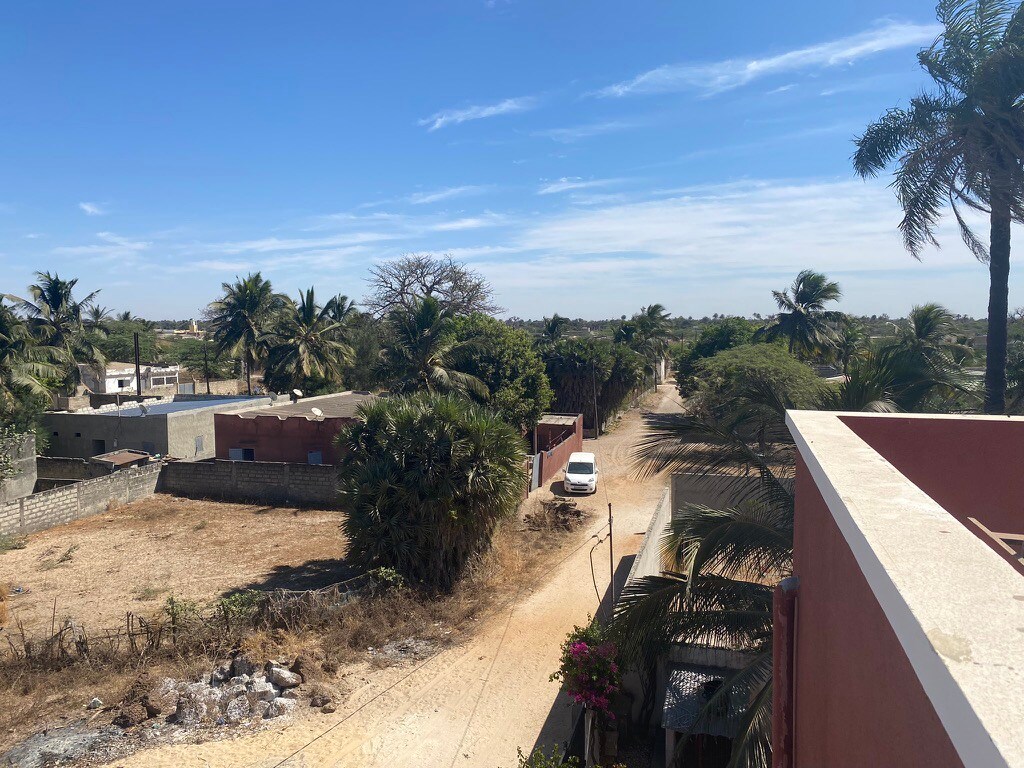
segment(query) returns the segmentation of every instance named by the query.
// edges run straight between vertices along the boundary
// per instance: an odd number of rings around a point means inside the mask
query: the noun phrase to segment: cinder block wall
[[[110,475],[57,488],[5,503],[0,505],[0,535],[20,535],[35,532],[105,511],[112,501],[127,503],[150,496],[155,492],[162,465],[157,463],[141,467],[122,470]]]
[[[158,491],[193,498],[211,498],[231,501],[281,503],[333,508],[338,506],[337,477],[336,467],[329,465],[316,465],[269,462],[247,462],[215,460],[192,462],[169,462],[164,465]]]

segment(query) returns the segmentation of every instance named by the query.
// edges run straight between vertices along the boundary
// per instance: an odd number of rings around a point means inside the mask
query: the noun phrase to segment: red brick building
[[[302,399],[294,403],[268,406],[230,413],[219,413],[215,415],[216,458],[243,461],[262,461],[310,464],[336,464],[338,457],[335,442],[338,434],[344,426],[354,420],[358,405],[374,398],[370,393],[345,392]]]

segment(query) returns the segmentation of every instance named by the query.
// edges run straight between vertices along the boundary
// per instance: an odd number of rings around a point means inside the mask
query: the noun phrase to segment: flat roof
[[[311,409],[315,407],[323,412],[323,418],[353,418],[360,404],[375,399],[376,395],[364,392],[343,392],[333,394],[301,399],[296,402],[283,405],[273,405],[245,410],[235,414],[243,418],[270,417],[284,418],[302,417],[312,421],[321,418],[313,414]]]
[[[267,397],[223,397],[219,398],[188,400],[164,400],[145,403],[146,415],[164,415],[187,411],[212,408],[234,407],[240,404],[251,403],[267,403]],[[94,416],[112,416],[124,418],[140,418],[144,415],[139,403],[135,402],[123,403],[118,409],[117,404],[110,404],[94,409],[85,409],[77,411],[58,411],[53,414],[70,415],[87,417]]]
[[[94,456],[91,460],[106,462],[118,466],[132,463],[141,460],[148,460],[150,454],[146,452],[132,449],[124,449]]]
[[[540,424],[559,426],[573,426],[579,417],[578,415],[560,414],[542,414],[538,422]]]

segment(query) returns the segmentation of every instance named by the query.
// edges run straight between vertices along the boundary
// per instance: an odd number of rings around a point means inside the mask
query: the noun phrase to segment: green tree
[[[298,303],[288,302],[278,315],[276,324],[271,332],[264,382],[271,391],[283,392],[298,389],[305,392],[319,385],[329,387],[340,385],[343,368],[353,357],[353,349],[344,340],[344,317],[351,307],[339,307],[339,300],[348,301],[344,296],[331,297],[323,307],[316,302],[314,287],[299,295]]]
[[[455,335],[456,316],[451,309],[442,308],[437,299],[429,296],[412,303],[411,307],[393,310],[388,317],[388,335],[384,342],[381,355],[383,376],[390,382],[392,391],[398,393],[417,392],[471,394],[486,399],[489,395],[487,387],[479,378],[465,371],[465,365],[475,346],[475,340],[458,340]]]
[[[523,330],[515,329],[496,319],[480,312],[467,316],[456,318],[452,329],[456,341],[470,344],[463,366],[465,372],[476,377],[486,385],[490,394],[488,402],[507,422],[525,433],[535,426],[541,414],[550,407],[553,395],[541,357],[534,348],[530,334]]]
[[[1005,409],[1008,300],[1011,222],[1024,220],[1024,111],[1020,108],[1024,90],[1024,6],[1005,0],[943,0],[936,9],[943,31],[932,45],[918,54],[919,63],[939,88],[935,93],[923,93],[911,99],[908,109],[893,108],[856,139],[853,167],[860,176],[873,177],[895,162],[894,188],[905,215],[899,225],[907,249],[918,259],[926,244],[935,243],[935,230],[945,205],[949,205],[959,225],[962,237],[974,255],[988,265],[990,278],[984,409],[986,413],[1002,413]],[[987,213],[990,227],[988,248],[960,215],[959,203]]]
[[[209,320],[213,333],[213,340],[218,351],[241,359],[245,372],[247,393],[252,395],[251,372],[265,361],[268,350],[269,334],[287,302],[287,297],[274,292],[271,283],[263,278],[259,271],[235,282],[222,284],[224,295],[209,306]]]
[[[863,325],[855,319],[844,315],[837,326],[833,348],[835,359],[840,365],[845,376],[849,373],[851,361],[864,358],[869,352],[868,346],[869,338]]]
[[[36,272],[38,282],[28,287],[30,299],[21,301],[20,308],[28,318],[29,328],[41,344],[59,351],[59,357],[56,361],[61,367],[58,375],[64,388],[71,391],[80,380],[79,364],[99,366],[106,362],[102,353],[95,345],[93,335],[87,332],[85,317],[89,307],[94,301],[99,291],[92,292],[83,299],[76,299],[73,292],[79,280],[62,280],[59,275],[46,272]]]
[[[838,283],[831,281],[823,274],[808,270],[802,270],[788,289],[771,292],[780,312],[754,335],[771,341],[781,338],[786,340],[790,354],[808,357],[818,355],[832,346],[835,339],[833,326],[841,320],[841,313],[826,309],[826,305],[839,300],[842,294]]]
[[[134,362],[134,334],[139,333],[140,360],[144,363],[158,362],[160,358],[155,330],[136,319],[127,321],[119,320],[106,321],[103,332],[91,331],[92,342],[108,361]]]
[[[350,556],[364,567],[387,567],[396,569],[408,582],[430,589],[450,590],[472,559],[488,549],[497,522],[514,514],[525,490],[525,442],[517,431],[492,412],[459,396],[422,393],[410,397],[381,399],[360,405],[355,422],[343,429],[338,439],[342,457],[339,467],[339,485]]]
[[[697,340],[681,349],[675,363],[677,386],[682,397],[688,397],[695,391],[698,382],[694,375],[696,371],[696,366],[700,360],[714,356],[718,352],[751,342],[757,327],[753,322],[741,317],[729,317],[704,326]]]
[[[205,378],[208,371],[210,380],[226,379],[237,376],[239,372],[237,360],[220,351],[205,339],[181,338],[168,342],[162,352],[161,357],[166,362],[179,365],[197,378]]]
[[[549,318],[545,317],[543,320],[540,337],[543,343],[552,344],[561,339],[570,323],[569,318],[561,316],[556,312]]]

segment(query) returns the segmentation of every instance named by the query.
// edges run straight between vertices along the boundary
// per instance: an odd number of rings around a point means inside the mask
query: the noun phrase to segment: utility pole
[[[141,378],[140,353],[140,348],[139,333],[135,331],[133,335],[134,347],[134,356],[137,391],[137,395],[141,397],[142,393]]]
[[[614,609],[616,601],[615,574],[615,567],[613,537],[613,521],[612,504],[608,502],[609,549],[610,567],[610,589],[611,601],[609,611],[609,619],[614,613]]]
[[[204,373],[206,385],[206,394],[211,394],[210,389],[209,363],[208,360],[208,345],[206,340],[204,338],[203,344],[204,366]]]

